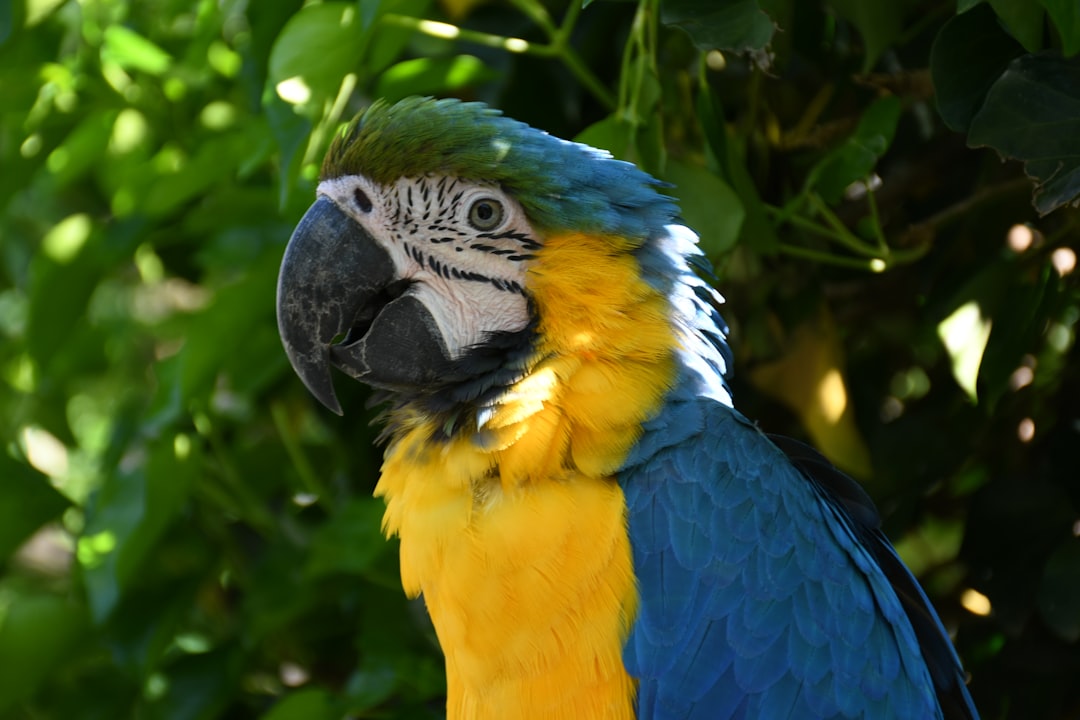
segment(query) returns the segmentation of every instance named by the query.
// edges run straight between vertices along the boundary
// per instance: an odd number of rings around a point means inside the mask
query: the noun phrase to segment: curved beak
[[[319,197],[301,219],[286,248],[278,278],[276,307],[279,332],[287,355],[294,370],[311,393],[330,410],[340,415],[342,411],[334,390],[331,377],[331,347],[334,340],[354,329],[364,321],[364,314],[394,280],[395,270],[390,257],[361,226],[325,197]]]

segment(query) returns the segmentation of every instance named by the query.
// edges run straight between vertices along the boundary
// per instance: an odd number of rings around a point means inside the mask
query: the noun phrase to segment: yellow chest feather
[[[446,657],[449,718],[632,718],[634,685],[620,661],[622,649],[634,616],[637,601],[622,491],[612,476],[640,434],[640,423],[656,411],[673,375],[673,335],[662,296],[639,278],[636,263],[613,238],[567,236],[548,239],[529,272],[529,286],[540,320],[536,362],[527,376],[507,391],[478,431],[441,441],[427,419],[400,414],[376,492],[387,500],[384,530],[401,538],[401,579],[409,595],[423,594]]]

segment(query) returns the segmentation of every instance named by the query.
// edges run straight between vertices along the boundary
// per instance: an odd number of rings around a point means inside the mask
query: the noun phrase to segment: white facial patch
[[[379,185],[362,176],[354,175],[322,181],[317,189],[357,222],[391,255],[398,278],[412,282],[406,293],[420,300],[436,320],[451,357],[459,357],[470,347],[482,342],[489,333],[522,330],[530,320],[524,288],[525,268],[539,244],[519,204],[496,187],[440,176],[403,178],[391,185]]]

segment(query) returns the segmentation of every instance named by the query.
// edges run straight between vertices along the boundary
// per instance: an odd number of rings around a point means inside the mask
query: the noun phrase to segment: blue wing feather
[[[661,415],[647,424],[644,436],[618,477],[627,497],[629,529],[640,596],[639,611],[624,653],[625,666],[639,681],[639,718],[942,718],[944,706],[972,719],[977,716],[963,686],[960,666],[932,609],[876,527],[877,515],[865,494],[833,477],[819,483],[814,479],[824,469],[840,475],[812,450],[793,443],[782,450],[726,404],[708,398],[675,395]],[[918,606],[935,633],[913,627],[911,604]],[[959,702],[941,702],[942,689]],[[689,427],[676,418],[691,418]],[[906,581],[893,578],[899,569]]]

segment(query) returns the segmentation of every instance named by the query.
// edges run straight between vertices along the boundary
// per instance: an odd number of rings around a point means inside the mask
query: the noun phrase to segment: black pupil
[[[484,221],[489,220],[494,216],[494,212],[492,207],[488,202],[478,204],[476,211],[477,218]]]
[[[371,211],[373,206],[372,203],[366,194],[360,189],[358,188],[354,190],[354,200],[357,206],[362,212],[367,213]]]

